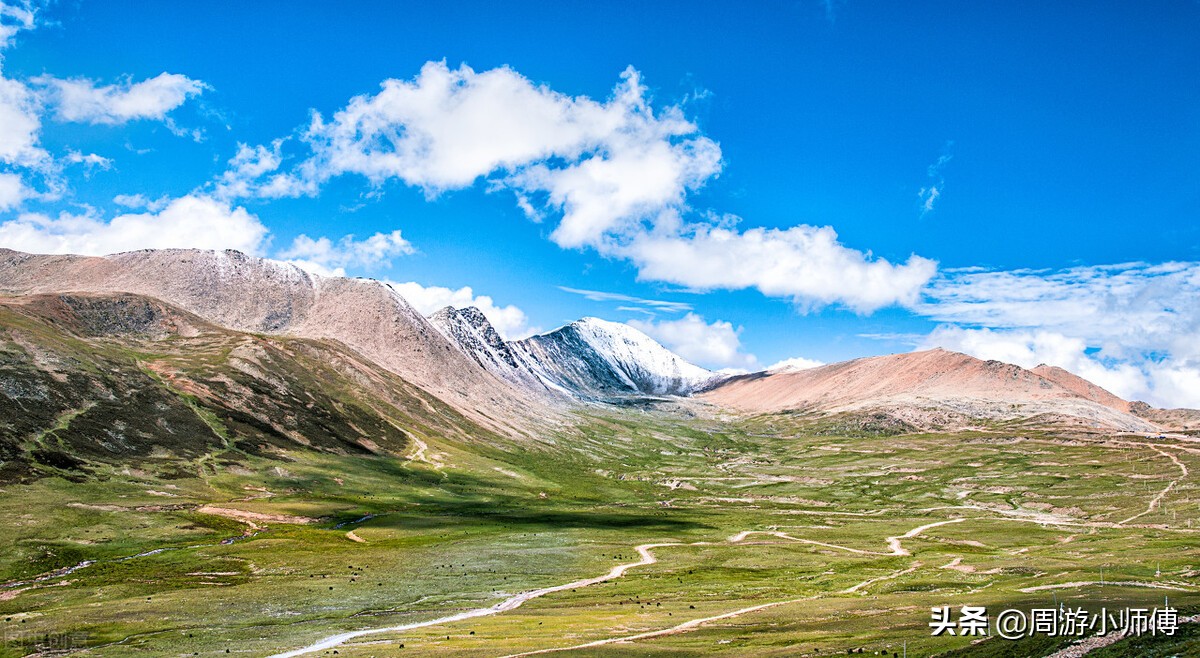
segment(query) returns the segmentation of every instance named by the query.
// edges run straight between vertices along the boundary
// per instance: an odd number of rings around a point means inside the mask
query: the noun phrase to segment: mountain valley
[[[1199,413],[1128,402],[1062,369],[1030,369],[941,350],[873,357],[812,368],[729,375],[694,366],[631,326],[589,317],[523,340],[505,341],[479,309],[450,307],[425,318],[385,283],[310,275],[293,266],[230,252],[164,250],[85,258],[0,251],[0,541],[0,655],[173,656],[177,655],[510,656],[555,653],[592,656],[827,655],[862,649],[875,655],[1051,655],[1076,639],[1032,637],[1015,642],[929,634],[929,608],[963,601],[988,607],[1161,605],[1165,596],[1184,616],[1200,613],[1200,502],[1191,472],[1200,465]]]

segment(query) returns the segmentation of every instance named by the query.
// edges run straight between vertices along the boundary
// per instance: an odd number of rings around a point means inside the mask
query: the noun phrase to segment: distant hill
[[[1062,369],[1043,366],[1033,371],[998,361],[985,361],[960,353],[936,349],[927,351],[863,358],[809,369],[766,372],[733,377],[714,384],[699,396],[707,402],[753,412],[805,411],[820,414],[878,411],[890,413],[917,428],[969,426],[977,419],[1004,420],[1040,418],[1050,424],[1069,424],[1101,429],[1142,432],[1159,430],[1153,423],[1129,413],[1130,403]]]

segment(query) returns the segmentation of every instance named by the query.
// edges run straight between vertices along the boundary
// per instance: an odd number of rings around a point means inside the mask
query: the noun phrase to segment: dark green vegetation
[[[1198,608],[1200,507],[1190,469],[1200,468],[1200,444],[1135,437],[1072,436],[1005,427],[955,434],[912,434],[866,422],[832,426],[797,415],[737,418],[683,402],[578,411],[574,427],[545,431],[540,442],[507,440],[476,426],[442,403],[338,344],[224,331],[155,301],[132,297],[52,297],[0,304],[0,582],[0,656],[21,656],[65,647],[94,656],[263,655],[304,646],[334,633],[417,622],[499,603],[508,595],[594,576],[639,559],[638,544],[679,544],[650,549],[659,562],[631,568],[622,579],[547,595],[497,615],[362,638],[337,648],[340,656],[501,655],[636,635],[768,603],[789,602],[700,625],[688,632],[567,652],[594,656],[847,655],[847,651],[984,656],[1047,655],[1057,642],[1011,643],[929,636],[930,606],[987,605],[993,613],[1007,607],[1156,605],[1169,600],[1189,614]],[[1189,655],[1197,641],[1193,625],[1176,639],[1128,639],[1093,655]]]

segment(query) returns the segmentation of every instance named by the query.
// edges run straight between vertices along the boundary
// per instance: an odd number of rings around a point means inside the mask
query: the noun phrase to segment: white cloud
[[[677,142],[672,138],[695,131],[695,127],[679,119],[654,120],[647,109],[630,112],[638,119],[609,139],[602,150],[564,168],[542,163],[534,164],[510,177],[507,183],[517,189],[521,199],[544,192],[547,206],[561,213],[561,220],[550,236],[561,247],[603,247],[617,236],[640,231],[644,221],[663,228],[677,223],[677,212],[685,206],[687,193],[700,187],[720,171],[721,155],[718,145],[708,138],[696,136]],[[644,103],[640,92],[626,91],[625,95],[638,94],[636,103]],[[626,81],[637,85],[636,78],[627,73]]]
[[[326,237],[314,239],[302,234],[296,238],[288,249],[278,253],[277,257],[290,261],[305,269],[327,276],[345,276],[345,267],[351,266],[374,267],[387,262],[395,256],[412,254],[415,250],[409,241],[403,238],[400,229],[386,234],[377,233],[363,240],[356,240],[353,234],[347,235],[335,242]]]
[[[457,289],[435,286],[426,286],[413,282],[388,282],[392,287],[419,312],[427,316],[447,306],[458,308],[473,306],[481,311],[502,337],[510,340],[523,338],[538,332],[538,328],[529,326],[527,315],[519,308],[513,305],[498,306],[490,296],[482,295],[476,296],[472,288],[468,286]]]
[[[8,170],[0,174],[0,210],[10,210],[18,207],[27,199],[42,196],[29,183],[27,176],[32,173],[46,177],[53,169],[53,158],[39,145],[42,107],[39,97],[24,83],[4,76],[2,66],[4,57],[0,56],[0,162]],[[0,2],[0,51],[8,47],[17,33],[34,27],[34,7],[28,2]]]
[[[42,168],[48,163],[50,155],[39,146],[40,120],[41,105],[37,96],[22,82],[7,78],[0,74],[0,162],[16,166]]]
[[[826,365],[823,361],[801,357],[792,357],[775,363],[765,369],[768,371],[795,370],[801,370],[814,368]]]
[[[899,266],[839,244],[831,227],[800,226],[787,229],[732,230],[726,219],[692,211],[688,195],[719,174],[723,164],[720,146],[686,118],[679,104],[655,110],[637,71],[627,68],[608,100],[569,96],[536,84],[508,67],[478,72],[464,65],[452,70],[443,62],[429,62],[413,80],[385,80],[379,93],[356,97],[329,118],[316,112],[300,138],[310,151],[294,168],[282,170],[278,141],[270,147],[242,147],[227,173],[214,183],[222,195],[275,197],[316,194],[329,178],[357,173],[377,186],[393,178],[433,196],[485,180],[490,191],[511,190],[523,212],[538,221],[557,216],[550,238],[563,248],[593,248],[606,256],[633,260],[644,279],[678,283],[698,290],[756,288],[768,295],[789,297],[805,308],[838,303],[863,313],[891,304],[911,304],[937,268],[932,261],[914,256]]]
[[[657,311],[676,313],[690,310],[694,307],[690,304],[656,299],[646,299],[618,293],[581,289],[559,286],[560,290],[582,296],[589,300],[607,302],[611,301],[632,303],[644,308],[618,307],[618,310]]]
[[[918,193],[921,203],[922,213],[923,215],[933,211],[937,199],[942,195],[939,187],[940,183],[921,188]]]
[[[0,211],[9,210],[18,206],[22,203],[24,199],[30,196],[30,192],[19,175],[11,173],[0,173]]]
[[[135,209],[144,209],[152,212],[156,212],[167,206],[171,201],[170,197],[164,196],[157,199],[152,199],[141,193],[135,194],[119,194],[113,197],[113,202],[120,206]]]
[[[627,323],[658,341],[686,360],[709,367],[753,368],[757,362],[756,356],[742,351],[739,335],[742,327],[735,328],[730,322],[719,320],[709,323],[696,313],[688,313],[683,317],[676,320],[654,322],[633,319]]]
[[[866,313],[891,304],[911,305],[917,302],[921,290],[936,272],[936,262],[914,255],[903,264],[893,264],[884,259],[874,259],[839,242],[832,227],[795,226],[788,229],[757,228],[744,231],[705,225],[691,225],[686,233],[665,234],[645,233],[619,249],[638,266],[640,278],[675,283],[699,290],[755,288],[769,296],[789,297],[802,308],[839,303],[857,312]]]
[[[947,141],[939,158],[927,168],[928,184],[919,190],[918,195],[921,202],[922,216],[934,211],[935,204],[942,194],[945,185],[945,181],[942,171],[953,157],[951,151],[954,141]]]
[[[923,346],[940,346],[1028,367],[1043,363],[1063,367],[1128,399],[1143,399],[1156,405],[1200,407],[1200,389],[1186,385],[1200,376],[1200,263],[1172,262],[1155,265],[1136,263],[1051,270],[975,271],[948,272],[929,287],[926,301],[916,307],[917,312],[943,324],[924,341]]]
[[[1095,337],[1094,345],[1119,358],[1144,352],[1165,350],[1200,357],[1200,345],[1192,339],[1200,329],[1200,263],[1170,262],[1155,265],[1140,263],[1079,267],[1056,270],[1028,270],[949,273],[931,283],[926,302],[916,307],[920,313],[938,321],[962,325],[1001,328],[1039,328],[1056,330],[1066,335]]]
[[[609,232],[619,232],[683,204],[688,190],[699,186],[720,170],[720,149],[673,107],[655,115],[636,71],[627,68],[608,102],[598,102],[585,97],[570,97],[536,84],[507,67],[478,73],[466,66],[451,71],[444,62],[429,62],[413,81],[386,80],[377,95],[356,97],[328,120],[317,112],[303,136],[313,154],[292,172],[262,174],[259,183],[245,186],[245,192],[269,197],[314,194],[327,179],[346,174],[360,174],[376,185],[394,177],[431,195],[472,185],[489,175],[494,189],[511,189],[528,215],[541,216],[532,199],[563,214],[551,237],[563,247],[598,246]]]
[[[12,39],[19,31],[34,28],[35,14],[32,5],[27,2],[14,3],[6,2],[0,2],[0,50],[10,45]]]
[[[477,73],[465,65],[451,71],[444,62],[428,62],[413,81],[385,80],[378,95],[356,97],[328,120],[316,112],[304,136],[314,154],[297,173],[317,183],[345,173],[358,173],[377,183],[393,177],[432,193],[471,186],[476,180],[497,171],[516,171],[534,163],[548,164],[551,158],[563,158],[570,164],[582,164],[598,153],[616,153],[696,132],[675,110],[656,117],[649,108],[637,72],[628,68],[609,102],[601,103],[585,97],[570,97],[536,84],[507,67]]]
[[[256,217],[242,208],[235,208],[207,197],[188,195],[173,200],[159,212],[120,215],[108,221],[91,215],[75,215],[64,213],[55,218],[40,214],[26,213],[15,219],[0,223],[0,246],[33,253],[65,253],[99,255],[146,248],[236,249],[252,254],[261,254],[268,231]]]
[[[347,273],[344,267],[332,267],[318,262],[294,258],[278,260],[280,262],[290,264],[295,266],[309,273],[324,277],[346,277]]]
[[[98,169],[102,169],[106,170],[111,168],[113,163],[111,159],[92,153],[86,154],[75,151],[70,151],[64,158],[65,161],[72,164],[82,164],[87,170]]]
[[[270,146],[259,145],[254,147],[239,142],[237,154],[229,160],[229,167],[214,184],[214,197],[231,199],[255,196],[271,198],[291,196],[299,196],[301,191],[294,192],[273,186],[289,184],[290,179],[285,176],[266,177],[279,169],[282,163],[281,149],[285,139],[274,140]]]
[[[94,81],[81,78],[65,79],[42,76],[33,81],[44,87],[58,119],[63,121],[113,125],[141,119],[165,120],[168,113],[209,88],[206,84],[183,75],[165,73],[136,83],[128,79],[113,85],[98,86]]]
[[[173,132],[181,132],[165,114],[207,88],[205,84],[181,75],[164,73],[154,78],[135,83],[127,79],[116,85],[100,86],[86,79],[61,79],[48,75],[22,80],[6,77],[0,66],[0,165],[6,165],[3,195],[4,209],[20,208],[23,201],[34,198],[46,201],[60,197],[67,189],[64,173],[68,165],[82,165],[85,178],[94,170],[111,168],[113,161],[94,153],[83,153],[69,149],[62,155],[52,155],[43,148],[40,142],[43,118],[49,108],[53,108],[60,120],[107,124],[116,124],[140,118],[164,120]],[[35,2],[0,2],[0,49],[9,47],[17,32],[35,27]]]

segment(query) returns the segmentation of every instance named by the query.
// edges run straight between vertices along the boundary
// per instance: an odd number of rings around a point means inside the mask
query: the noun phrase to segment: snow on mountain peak
[[[643,332],[627,324],[609,321],[593,317],[585,317],[570,325],[595,350],[620,369],[628,371],[640,370],[656,379],[675,379],[686,383],[686,389],[712,378],[715,373],[690,363],[672,352]]]
[[[473,308],[454,309],[448,306],[429,317],[433,324],[465,353],[503,379],[567,394],[589,397],[636,394],[689,394],[720,375],[689,363],[634,327],[593,317],[586,317],[553,331],[518,341],[503,341],[481,312]]]

